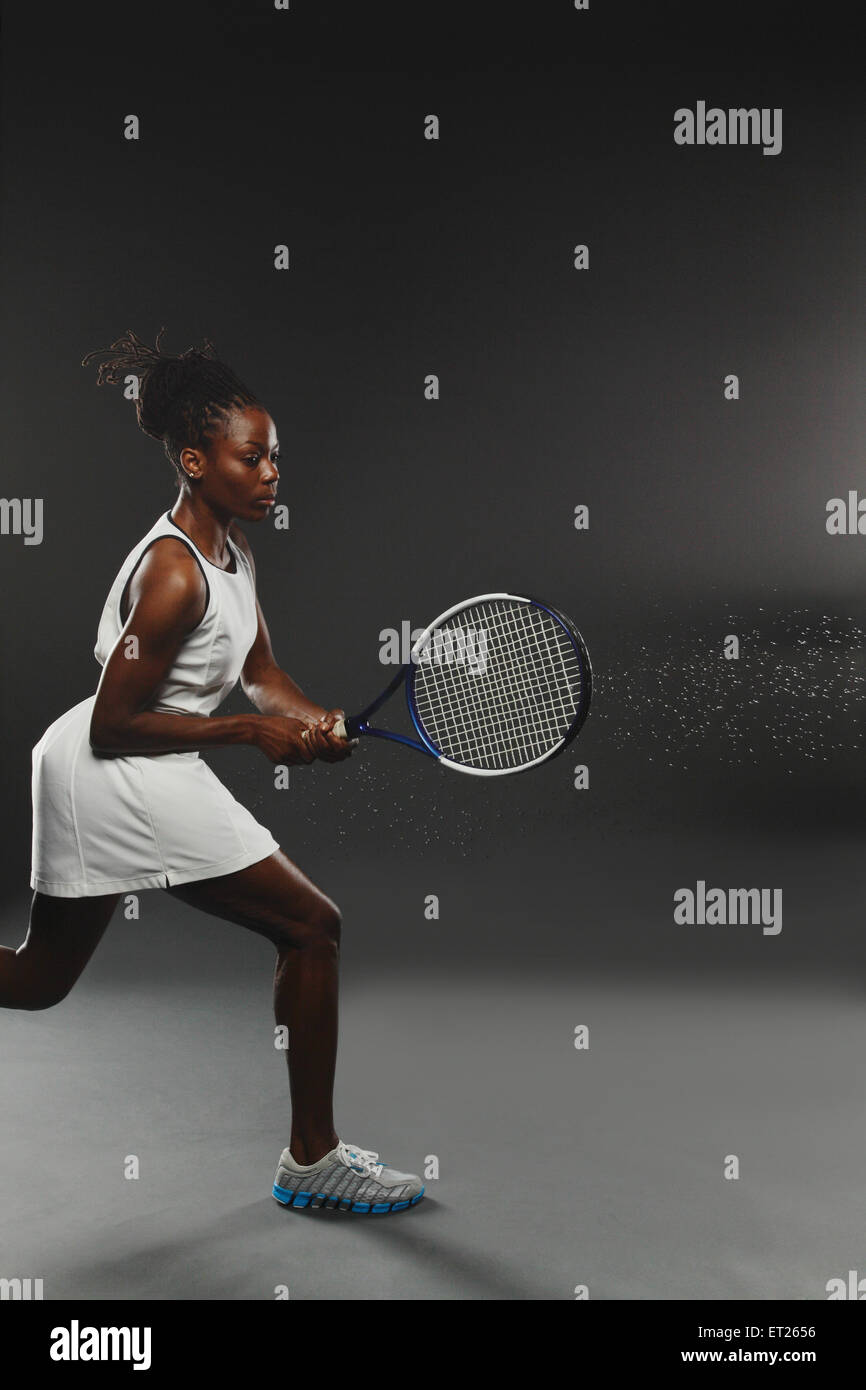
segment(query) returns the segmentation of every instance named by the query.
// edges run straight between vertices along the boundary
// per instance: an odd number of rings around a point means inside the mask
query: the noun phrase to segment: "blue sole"
[[[405,1209],[418,1203],[424,1195],[425,1188],[409,1200],[388,1204],[353,1203],[347,1199],[335,1199],[324,1194],[302,1191],[294,1192],[274,1184],[272,1191],[274,1198],[283,1205],[298,1209],[307,1208],[315,1197],[323,1198],[321,1205],[327,1209],[349,1211],[365,1214],[384,1214]]]

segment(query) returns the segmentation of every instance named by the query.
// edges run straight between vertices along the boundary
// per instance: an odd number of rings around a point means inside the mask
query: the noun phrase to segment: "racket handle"
[[[342,719],[335,722],[332,731],[337,737],[345,740],[348,738],[344,721]]]

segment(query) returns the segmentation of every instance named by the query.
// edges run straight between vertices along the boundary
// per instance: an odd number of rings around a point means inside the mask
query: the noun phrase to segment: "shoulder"
[[[136,566],[132,581],[133,588],[142,594],[151,589],[159,589],[163,596],[168,589],[180,598],[194,596],[208,587],[203,567],[187,543],[171,535],[162,535],[150,542]]]
[[[238,546],[249,562],[254,575],[255,573],[255,564],[252,552],[246,537],[240,529],[236,520],[233,520],[230,525],[228,534],[230,539]]]

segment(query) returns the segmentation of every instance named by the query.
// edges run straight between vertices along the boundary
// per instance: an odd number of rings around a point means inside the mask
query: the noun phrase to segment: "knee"
[[[339,907],[329,898],[322,896],[314,905],[306,925],[317,944],[339,947],[341,936],[342,917]]]
[[[320,895],[308,905],[302,915],[285,924],[285,928],[280,934],[278,945],[305,950],[338,950],[341,936],[341,913],[336,904],[324,895]]]
[[[25,997],[20,1007],[28,1011],[43,1011],[56,1006],[66,998],[72,986],[52,984],[48,985],[43,984],[30,990]]]

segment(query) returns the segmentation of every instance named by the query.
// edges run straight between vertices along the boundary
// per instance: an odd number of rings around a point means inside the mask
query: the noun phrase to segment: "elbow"
[[[240,685],[243,693],[250,704],[257,708],[262,697],[262,684],[260,679],[247,673],[242,672],[240,678]]]
[[[91,751],[94,755],[106,757],[115,755],[117,744],[116,732],[109,727],[92,718],[89,730],[89,743]]]

